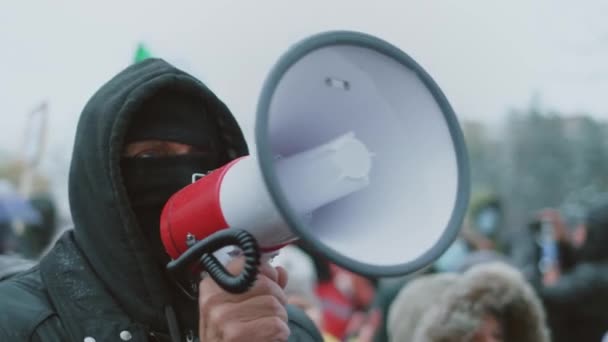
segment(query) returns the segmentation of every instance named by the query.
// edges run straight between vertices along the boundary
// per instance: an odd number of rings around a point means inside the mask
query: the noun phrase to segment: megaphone
[[[335,31],[314,35],[293,46],[276,64],[265,81],[258,104],[255,130],[256,154],[237,159],[203,177],[175,194],[167,203],[161,216],[161,236],[167,252],[174,259],[167,267],[175,269],[199,260],[219,284],[231,292],[244,292],[254,280],[260,253],[275,251],[296,239],[301,239],[331,261],[356,273],[376,277],[404,275],[428,266],[445,251],[457,236],[467,207],[470,187],[468,161],[463,135],[455,115],[444,94],[422,67],[398,48],[379,38],[359,32]],[[211,253],[227,244],[239,244],[249,262],[240,278],[230,278]]]

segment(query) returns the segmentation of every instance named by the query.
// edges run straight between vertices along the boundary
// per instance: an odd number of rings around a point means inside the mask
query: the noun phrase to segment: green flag
[[[151,53],[143,43],[139,43],[136,50],[133,63],[137,63],[149,58],[153,57]]]

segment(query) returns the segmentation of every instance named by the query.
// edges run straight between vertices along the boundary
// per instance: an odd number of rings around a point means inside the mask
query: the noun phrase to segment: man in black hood
[[[161,209],[171,195],[191,182],[193,173],[206,173],[248,152],[242,133],[228,109],[212,92],[196,79],[161,60],[149,59],[128,68],[113,78],[94,95],[84,109],[78,125],[71,165],[69,187],[71,211],[75,229],[66,233],[37,266],[0,284],[0,341],[191,341],[199,339],[203,341],[285,341],[291,331],[290,341],[321,340],[318,332],[302,313],[285,307],[282,289],[287,279],[284,270],[263,266],[254,287],[245,294],[234,295],[223,292],[211,279],[204,279],[199,286],[200,298],[191,300],[166,273],[164,266],[169,260],[160,240],[159,223]]]

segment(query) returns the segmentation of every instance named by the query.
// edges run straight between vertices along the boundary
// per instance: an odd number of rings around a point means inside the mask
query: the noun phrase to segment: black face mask
[[[162,209],[170,197],[175,193],[192,182],[192,174],[197,173],[206,173],[218,167],[217,161],[205,156],[186,155],[159,158],[124,158],[121,162],[122,175],[132,209],[136,216],[141,229],[150,244],[154,254],[163,267],[171,260],[166,253],[160,237],[160,217]]]

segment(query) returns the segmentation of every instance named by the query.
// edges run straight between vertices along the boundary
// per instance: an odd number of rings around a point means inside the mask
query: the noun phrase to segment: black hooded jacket
[[[120,157],[127,129],[134,112],[148,99],[156,93],[167,89],[200,96],[207,112],[213,113],[227,160],[247,154],[247,147],[241,131],[228,109],[212,92],[196,79],[161,60],[151,59],[129,67],[104,85],[90,100],[83,111],[77,129],[69,178],[70,206],[75,229],[67,232],[37,266],[26,272],[0,283],[0,341],[170,341],[168,322],[177,319],[183,341],[190,335],[196,336],[197,303],[186,304],[164,276],[154,258],[130,207],[120,171]],[[301,312],[288,308],[293,341],[317,341],[321,339],[313,325]]]

